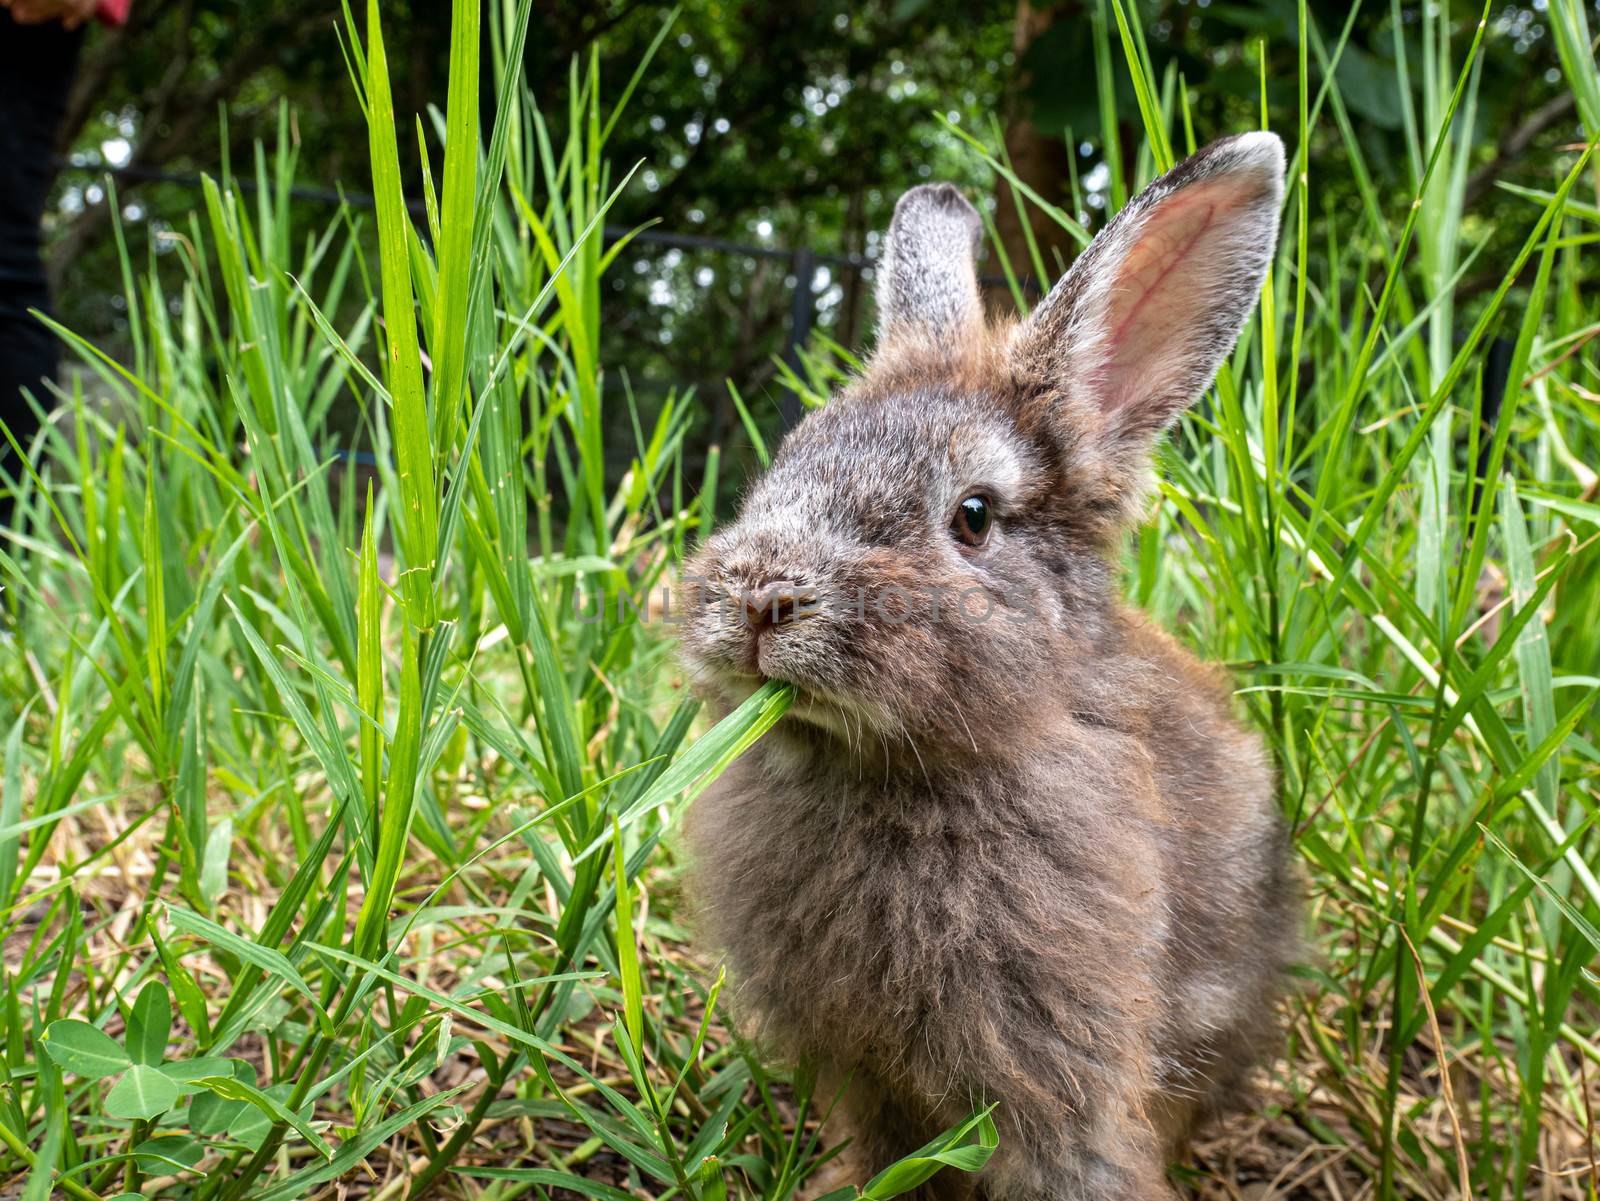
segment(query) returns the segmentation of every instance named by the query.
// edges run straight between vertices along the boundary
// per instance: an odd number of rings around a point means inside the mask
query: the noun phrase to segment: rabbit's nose
[[[755,630],[788,624],[815,613],[816,591],[802,581],[778,580],[765,583],[741,595],[744,622]]]

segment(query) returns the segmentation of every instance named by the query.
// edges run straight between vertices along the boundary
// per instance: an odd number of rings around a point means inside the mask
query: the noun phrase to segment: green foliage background
[[[543,0],[533,7],[525,56],[527,85],[560,136],[569,57],[594,50],[603,80],[622,82],[675,11],[670,37],[608,139],[613,163],[642,166],[637,184],[618,199],[615,224],[826,253],[871,254],[900,191],[926,178],[951,179],[1003,203],[1006,191],[939,118],[994,142],[1026,119],[1044,137],[1078,144],[1035,184],[1046,201],[1072,209],[1071,178],[1094,181],[1107,147],[1096,54],[1096,4],[1072,0],[1052,5],[902,0],[776,4],[592,5]],[[70,212],[105,190],[91,171],[110,151],[131,168],[216,174],[226,158],[247,166],[255,139],[275,139],[280,99],[290,102],[300,184],[365,191],[365,121],[346,83],[335,0],[280,0],[269,7],[232,0],[140,0],[128,31],[90,41],[68,122],[72,154],[88,167],[64,174],[51,251],[63,321],[112,347],[127,337],[105,204]],[[723,381],[731,379],[770,428],[782,390],[772,359],[785,349],[793,281],[788,263],[638,244],[607,280],[606,387],[620,395],[624,370],[636,394],[653,406],[668,390],[693,386],[708,415],[689,436],[696,465],[711,442],[744,453]],[[1572,96],[1543,6],[1495,2],[1476,92],[1467,159],[1470,232],[1494,234],[1459,290],[1480,302],[1517,246],[1517,201],[1493,186],[1497,179],[1547,187],[1549,153],[1577,136]],[[1202,4],[1166,0],[1139,5],[1154,76],[1181,71],[1200,140],[1257,121],[1259,54],[1267,53],[1265,96],[1273,128],[1293,120],[1297,72],[1295,0]],[[1307,10],[1330,41],[1351,17],[1337,79],[1379,203],[1392,211],[1408,202],[1414,137],[1407,133],[1398,59],[1414,74],[1424,62],[1419,5],[1316,0]],[[438,103],[445,87],[448,5],[398,0],[389,17],[397,111],[406,122]],[[147,235],[180,225],[197,200],[193,187],[123,179],[119,184],[133,257],[142,262]],[[870,332],[870,278],[834,265],[817,277],[820,328],[847,346],[860,346]],[[1119,187],[1130,185],[1141,124],[1130,75],[1109,70]],[[1325,171],[1313,223],[1364,202],[1350,171]],[[1091,229],[1104,219],[1108,185],[1076,202]],[[1318,129],[1317,162],[1343,158],[1333,124]],[[1024,12],[1047,17],[1047,28],[1018,54]],[[420,196],[420,163],[411,155],[401,165],[407,196]],[[300,206],[301,221],[323,223],[326,205]],[[219,154],[218,103],[229,106]],[[1045,240],[1053,227],[1034,214],[1034,229]],[[1477,18],[1458,4],[1456,25]]]
[[[1046,84],[944,99],[855,88],[812,120],[741,133],[747,156],[697,155],[648,125],[712,76],[740,88],[739,53],[793,72],[780,31],[809,64],[828,22],[784,15],[762,45],[752,9],[610,28],[626,68],[591,48],[529,70],[559,44],[523,5],[453,0],[430,112],[398,100],[421,24],[375,0],[342,22],[337,84],[358,97],[353,138],[329,109],[272,104],[262,140],[235,147],[162,242],[113,223],[103,279],[118,280],[124,325],[91,338],[57,325],[79,364],[19,483],[22,524],[0,549],[7,629],[0,647],[0,1175],[26,1198],[152,1195],[234,1201],[366,1190],[373,1195],[795,1197],[824,1164],[827,1108],[803,1065],[768,1065],[731,1028],[721,974],[686,946],[673,832],[680,809],[787,709],[777,683],[713,725],[685,695],[658,612],[595,599],[660,594],[738,483],[705,432],[718,404],[743,458],[764,458],[772,387],[714,392],[664,350],[632,354],[636,288],[667,284],[649,319],[715,368],[730,352],[728,310],[694,300],[635,241],[602,236],[676,194],[724,227],[769,212],[775,231],[876,228],[894,187],[928,168],[1013,202],[1033,186],[1007,163],[1000,105],[1028,103],[1036,128],[1088,119],[1090,149],[1059,195],[1030,197],[1036,240],[990,260],[1015,304],[1128,193],[1213,132],[1271,124],[1293,155],[1282,245],[1259,311],[1214,387],[1164,447],[1162,505],[1126,548],[1128,594],[1239,680],[1239,704],[1272,745],[1310,896],[1309,952],[1257,1115],[1197,1145],[1174,1178],[1201,1197],[1260,1183],[1303,1197],[1591,1196],[1600,905],[1595,818],[1600,407],[1593,281],[1600,95],[1588,8],[1551,0],[1536,37],[1507,10],[1354,10],[1092,6],[1087,47],[1095,111],[1049,105]],[[981,1110],[934,1144],[837,1195],[890,1198],[942,1171],[978,1170],[995,1146]],[[907,29],[957,78],[971,40],[933,5],[900,4],[860,52],[870,59]],[[855,358],[855,340],[818,338],[798,366],[770,376],[816,405]],[[307,209],[290,190],[338,144],[340,181],[372,192],[373,206]],[[855,168],[884,192],[849,191],[832,120],[850,103],[885,127]],[[1497,339],[1507,357],[1503,398],[1485,364]],[[371,470],[335,456],[369,448]]]

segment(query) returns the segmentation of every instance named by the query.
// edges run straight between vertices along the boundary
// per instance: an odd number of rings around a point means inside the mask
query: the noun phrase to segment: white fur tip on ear
[[[1218,169],[1226,171],[1255,171],[1281,182],[1286,171],[1286,155],[1281,137],[1268,131],[1252,131],[1219,140],[1197,157],[1213,155]]]
[[[1285,161],[1285,153],[1282,140],[1278,135],[1269,131],[1253,131],[1239,134],[1226,141],[1243,158],[1269,164],[1276,164],[1281,168]]]
[[[894,226],[901,226],[904,221],[918,221],[949,222],[966,229],[975,242],[981,230],[981,218],[973,206],[954,185],[948,183],[921,184],[910,189],[901,196],[895,207]]]

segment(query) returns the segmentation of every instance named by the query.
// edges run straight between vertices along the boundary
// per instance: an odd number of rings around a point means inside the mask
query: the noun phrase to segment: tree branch
[[[1501,138],[1494,158],[1469,176],[1465,191],[1465,206],[1471,206],[1492,188],[1508,167],[1525,153],[1538,136],[1572,112],[1575,105],[1574,95],[1569,91],[1543,104]]]

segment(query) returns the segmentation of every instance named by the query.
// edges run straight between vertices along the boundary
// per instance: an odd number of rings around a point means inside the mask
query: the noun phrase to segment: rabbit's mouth
[[[849,743],[855,744],[894,726],[876,706],[834,694],[797,687],[789,715],[811,726],[816,727]]]
[[[700,663],[693,674],[730,709],[735,708],[769,682],[785,683],[793,690],[793,700],[782,724],[794,721],[852,743],[898,725],[876,706],[820,685],[797,671],[787,671],[766,656],[761,656],[769,661],[746,669]]]

